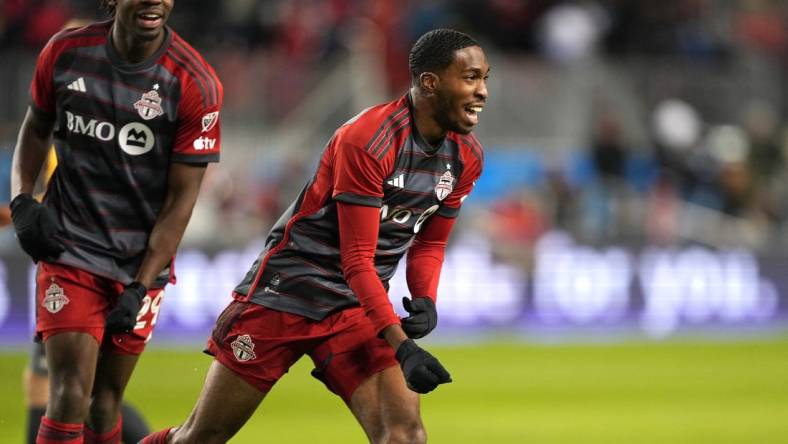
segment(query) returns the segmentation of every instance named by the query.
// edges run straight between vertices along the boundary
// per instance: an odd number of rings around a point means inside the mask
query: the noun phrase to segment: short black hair
[[[461,49],[472,46],[480,46],[478,42],[468,35],[464,33],[451,29],[442,28],[427,32],[418,39],[411,49],[409,56],[409,65],[411,76],[414,81],[424,72],[436,72],[441,71],[451,65],[454,59],[454,52]]]

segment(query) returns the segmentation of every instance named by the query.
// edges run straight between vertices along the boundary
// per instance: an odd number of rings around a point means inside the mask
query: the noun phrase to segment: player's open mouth
[[[464,109],[466,116],[470,122],[475,126],[478,122],[478,114],[483,111],[483,105],[468,105]]]
[[[137,23],[140,27],[148,29],[154,29],[162,25],[162,15],[155,13],[144,13],[136,15]]]

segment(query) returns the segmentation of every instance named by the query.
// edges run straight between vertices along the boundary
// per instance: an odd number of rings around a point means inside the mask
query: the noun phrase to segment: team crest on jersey
[[[48,311],[53,314],[57,313],[62,310],[65,305],[69,303],[69,298],[64,293],[63,288],[53,282],[45,293],[45,297],[42,302],[42,306]]]
[[[231,343],[234,355],[237,360],[242,362],[251,360],[256,358],[256,355],[253,350],[255,346],[251,339],[249,335],[241,335],[236,338],[236,340]]]
[[[211,130],[215,125],[218,120],[219,111],[208,113],[202,117],[202,132],[207,132]]]
[[[163,109],[161,105],[162,99],[158,92],[158,84],[154,85],[154,89],[143,94],[141,99],[134,103],[135,108],[143,119],[150,120],[164,113]]]
[[[454,178],[450,171],[446,171],[440,178],[438,184],[436,185],[435,190],[438,200],[441,201],[447,197],[451,193],[453,189]]]

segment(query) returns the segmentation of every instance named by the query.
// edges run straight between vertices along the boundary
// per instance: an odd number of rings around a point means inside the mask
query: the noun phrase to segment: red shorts
[[[45,341],[52,335],[63,332],[82,332],[92,335],[101,346],[102,350],[120,354],[136,355],[141,354],[154,329],[163,295],[163,289],[148,290],[137,318],[137,324],[132,332],[104,336],[105,318],[110,309],[116,304],[117,298],[125,286],[121,283],[71,266],[41,261],[38,266],[36,297],[36,336]]]
[[[283,376],[296,361],[306,353],[311,357],[315,365],[312,375],[323,382],[330,390],[348,402],[356,388],[367,378],[391,366],[398,365],[393,350],[386,341],[377,337],[373,326],[360,307],[348,309],[335,313],[320,321],[316,321],[302,316],[274,310],[248,302],[233,301],[219,317],[212,335],[208,342],[207,352],[213,355],[220,363],[263,392],[268,392],[279,378]]]

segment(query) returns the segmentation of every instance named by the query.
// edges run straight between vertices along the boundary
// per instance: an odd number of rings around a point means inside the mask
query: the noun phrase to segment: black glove
[[[142,301],[147,292],[145,286],[140,283],[135,281],[127,285],[118,298],[117,304],[106,317],[106,330],[110,333],[123,333],[132,331],[136,324],[136,319],[142,304]]]
[[[424,337],[428,334],[436,327],[438,318],[435,305],[431,298],[427,297],[415,297],[411,300],[406,297],[402,299],[403,307],[407,310],[410,315],[408,317],[401,319],[401,326],[409,338],[416,339]]]
[[[451,377],[447,370],[442,366],[438,360],[429,353],[418,346],[412,339],[408,339],[401,344],[398,348],[395,355],[400,364],[408,386],[413,391],[424,394],[433,390],[440,384],[452,382]]]
[[[35,262],[43,259],[50,260],[55,259],[64,251],[62,245],[53,237],[60,230],[55,217],[49,209],[37,201],[29,193],[23,193],[16,196],[10,204],[11,214],[17,237],[22,248]]]

